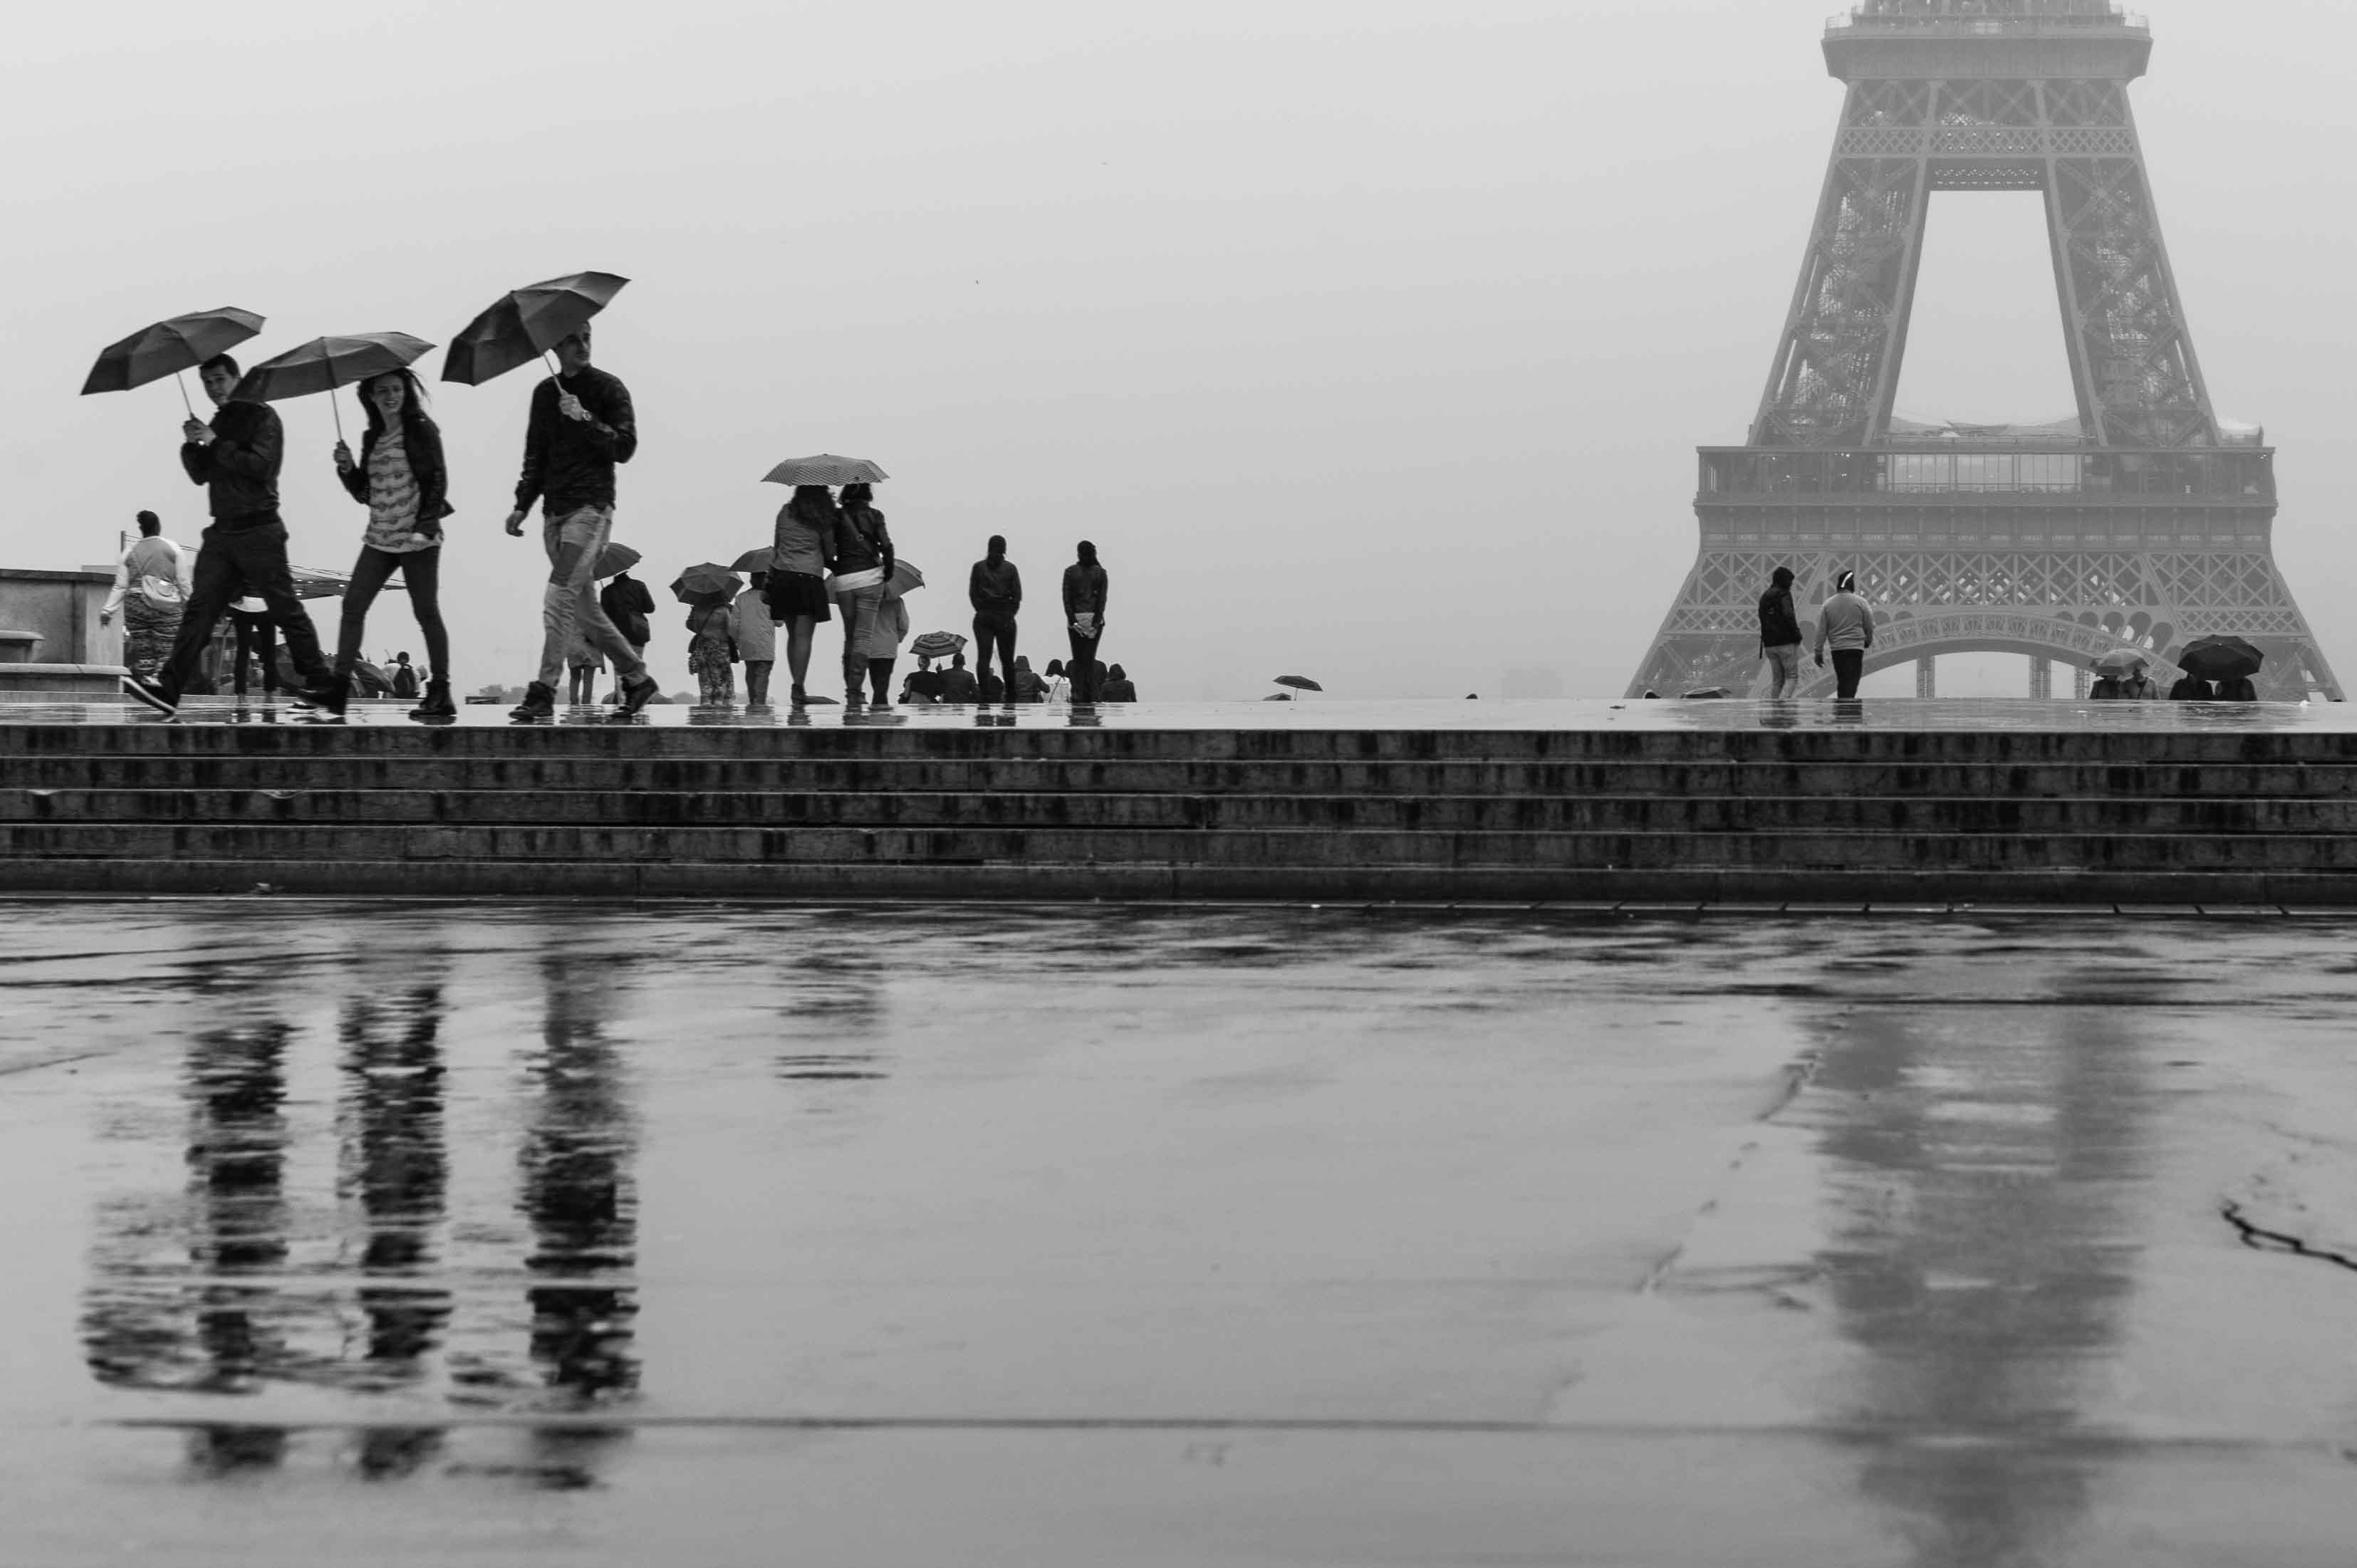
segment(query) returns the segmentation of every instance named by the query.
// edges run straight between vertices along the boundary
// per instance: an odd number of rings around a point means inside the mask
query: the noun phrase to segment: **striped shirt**
[[[411,541],[419,519],[421,493],[408,458],[404,433],[398,424],[391,424],[382,432],[368,458],[369,521],[365,542],[371,548],[393,553],[408,553],[420,548]]]

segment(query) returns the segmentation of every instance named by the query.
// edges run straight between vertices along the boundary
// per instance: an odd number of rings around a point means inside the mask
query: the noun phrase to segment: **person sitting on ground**
[[[1038,703],[1044,700],[1046,688],[1039,674],[1030,668],[1027,655],[1017,654],[1011,681],[1012,690],[1007,694],[1008,700],[1017,703]]]
[[[2210,682],[2189,674],[2182,677],[2170,687],[2167,698],[2171,701],[2212,701],[2213,697]]]
[[[908,676],[904,684],[903,700],[929,703],[942,701],[945,673],[933,668],[934,655],[920,655],[919,668]]]
[[[997,674],[985,667],[981,672],[978,678],[979,701],[986,704],[1001,703],[1007,700],[1004,682]]]
[[[1135,686],[1127,677],[1123,665],[1116,663],[1112,665],[1103,684],[1101,701],[1106,703],[1136,703],[1138,699]]]
[[[387,671],[392,697],[403,700],[414,700],[419,694],[419,680],[409,653],[405,650],[396,653],[393,666]]]
[[[1071,684],[1066,673],[1064,663],[1060,660],[1051,660],[1042,674],[1046,688],[1045,700],[1050,703],[1069,701],[1071,691]]]
[[[979,699],[979,686],[974,675],[967,669],[964,654],[952,653],[950,669],[937,672],[941,686],[939,700],[943,703],[970,703]]]

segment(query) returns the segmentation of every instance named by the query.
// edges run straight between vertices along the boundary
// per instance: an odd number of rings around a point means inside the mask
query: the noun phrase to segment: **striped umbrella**
[[[781,461],[764,477],[763,482],[792,486],[815,485],[831,486],[882,482],[889,477],[873,461],[851,458],[828,454]]]
[[[910,645],[910,653],[920,658],[947,659],[962,651],[969,639],[963,636],[946,631],[931,631],[920,636]]]
[[[670,586],[679,602],[694,606],[728,602],[743,590],[746,584],[728,568],[714,563],[705,563],[688,568]]]

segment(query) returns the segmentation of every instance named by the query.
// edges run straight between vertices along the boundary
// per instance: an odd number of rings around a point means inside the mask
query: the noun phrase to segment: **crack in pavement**
[[[2324,1262],[2357,1273],[2357,1258],[2333,1250],[2313,1247],[2298,1237],[2261,1228],[2244,1218],[2241,1205],[2230,1202],[2222,1207],[2222,1217],[2237,1230],[2244,1244],[2255,1251],[2281,1252]]]

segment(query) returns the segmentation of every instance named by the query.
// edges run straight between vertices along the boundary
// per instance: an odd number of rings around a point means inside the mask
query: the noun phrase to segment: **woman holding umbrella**
[[[438,427],[424,409],[421,391],[414,374],[405,368],[381,372],[360,383],[360,397],[367,424],[359,459],[340,439],[334,449],[335,467],[347,491],[370,509],[364,541],[343,600],[330,711],[341,712],[361,647],[368,611],[394,572],[401,572],[426,648],[430,673],[425,693],[413,717],[453,719],[448,641],[437,602],[442,520],[453,510],[447,499],[447,474]]]
[[[816,624],[831,618],[830,599],[823,578],[832,564],[838,510],[827,486],[817,484],[797,485],[776,518],[772,556],[765,589],[770,619],[786,628],[791,707],[806,706],[806,682]]]

